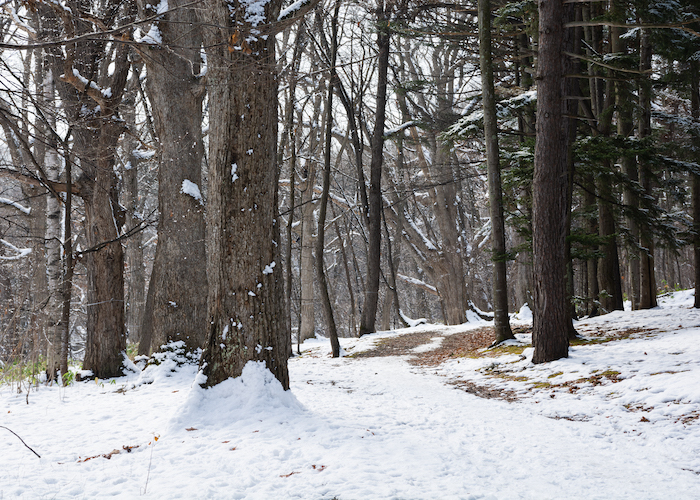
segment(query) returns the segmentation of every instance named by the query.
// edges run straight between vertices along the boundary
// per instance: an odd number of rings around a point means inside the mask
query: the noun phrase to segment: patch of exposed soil
[[[588,327],[585,326],[577,328],[578,333],[583,336],[608,341],[618,340],[628,338],[634,335],[642,336],[654,334],[658,332],[658,330],[646,328],[628,328],[619,330],[611,329],[604,329],[593,327]]]
[[[362,358],[379,357],[409,355],[413,354],[412,349],[429,342],[434,337],[442,335],[436,331],[425,331],[414,333],[401,335],[379,340],[375,348],[370,350],[356,353],[351,356],[355,358]]]
[[[478,397],[488,399],[500,399],[510,402],[514,402],[518,400],[517,394],[513,391],[506,389],[501,389],[477,384],[471,381],[463,380],[460,379],[449,382],[449,384],[454,386]]]
[[[397,336],[379,340],[375,349],[354,354],[353,357],[360,358],[411,355],[410,364],[422,366],[435,366],[450,358],[470,356],[476,356],[478,351],[491,345],[495,339],[494,329],[490,327],[481,328],[460,333],[445,335],[437,331],[427,331]],[[435,337],[440,337],[444,339],[441,345],[433,350],[425,352],[412,352],[416,347],[428,343]]]
[[[495,333],[493,327],[484,327],[465,332],[445,336],[441,345],[435,349],[430,351],[419,353],[413,353],[413,357],[409,359],[409,363],[419,366],[436,366],[449,359],[460,357],[476,357],[479,351],[488,347],[495,341]]]

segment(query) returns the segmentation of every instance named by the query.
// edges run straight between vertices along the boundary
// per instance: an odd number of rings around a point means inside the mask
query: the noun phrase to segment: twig
[[[152,441],[151,452],[150,456],[146,481],[143,492],[143,495],[145,495],[147,491],[148,482],[150,477],[151,464],[152,462],[153,448],[155,447],[155,443],[158,441],[159,437],[158,435],[154,436],[154,441]],[[148,444],[151,445],[151,443]]]
[[[38,457],[41,458],[39,454],[25,443],[23,439],[17,434],[13,431],[7,427],[3,426],[0,426],[0,428],[3,428],[7,430],[13,434],[31,451]]]

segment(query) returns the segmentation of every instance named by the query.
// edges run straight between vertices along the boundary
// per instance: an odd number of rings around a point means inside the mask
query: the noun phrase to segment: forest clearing
[[[192,364],[173,370],[172,360],[115,379],[80,382],[67,387],[12,385],[0,386],[0,424],[16,432],[39,457],[2,428],[0,498],[53,499],[99,498],[318,499],[627,499],[696,499],[700,486],[700,312],[693,308],[692,290],[659,296],[659,307],[641,311],[620,311],[575,323],[582,337],[571,345],[568,358],[544,364],[532,364],[526,311],[511,318],[517,340],[488,351],[488,321],[453,326],[425,325],[342,340],[343,357],[331,359],[328,338],[309,339],[289,362],[291,391],[285,391],[271,373],[251,361],[241,376],[205,390],[195,383],[198,368]]]

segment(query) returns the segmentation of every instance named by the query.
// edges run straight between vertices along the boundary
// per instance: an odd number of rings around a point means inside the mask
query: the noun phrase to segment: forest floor
[[[290,360],[291,391],[285,391],[262,365],[249,363],[241,377],[204,391],[195,384],[196,366],[176,367],[172,360],[117,379],[78,383],[67,387],[40,386],[27,393],[26,384],[0,385],[0,480],[0,499],[80,498],[347,499],[697,499],[700,484],[700,311],[692,309],[693,293],[686,291],[660,297],[660,307],[647,311],[624,311],[575,322],[580,338],[572,342],[568,358],[541,365],[531,364],[530,327],[525,311],[511,318],[516,340],[490,350],[493,332],[486,321],[455,326],[425,325],[341,341],[345,356],[333,360],[327,339],[320,338],[304,342],[301,355]],[[40,459],[7,429],[21,437]]]

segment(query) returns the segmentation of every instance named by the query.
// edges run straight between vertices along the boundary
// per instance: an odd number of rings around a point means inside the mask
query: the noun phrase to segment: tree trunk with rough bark
[[[493,70],[491,39],[491,0],[479,0],[478,5],[479,33],[479,44],[484,120],[484,130],[487,159],[489,206],[489,211],[491,222],[491,237],[493,270],[492,285],[492,295],[494,315],[495,338],[494,345],[514,337],[510,327],[508,313],[508,300],[506,274],[507,253],[506,251],[499,150]]]
[[[566,260],[565,251],[568,129],[568,118],[563,114],[566,108],[565,99],[568,95],[564,52],[567,35],[563,26],[566,21],[566,10],[562,2],[540,0],[539,5],[539,27],[537,109],[536,127],[537,135],[535,150],[533,190],[533,236],[534,280],[533,363],[542,363],[568,356],[567,316],[566,311]]]
[[[693,227],[695,234],[693,239],[695,274],[695,291],[694,308],[700,308],[700,175],[695,174],[691,174],[692,184],[692,199]],[[691,109],[692,117],[697,123],[700,119],[700,63],[697,61],[691,61]],[[695,140],[700,142],[700,134],[695,132]],[[700,153],[696,156],[700,159]]]
[[[209,284],[208,307],[208,337],[202,359],[202,370],[207,379],[205,385],[211,387],[228,378],[239,376],[248,361],[262,361],[287,390],[289,386],[287,359],[290,349],[290,337],[284,304],[282,266],[277,264],[279,233],[277,206],[277,82],[274,35],[260,33],[267,22],[277,20],[282,0],[270,0],[256,16],[250,16],[242,3],[234,9],[216,0],[207,0],[200,19],[205,23],[204,36],[209,68],[210,102],[217,104],[210,109],[209,150],[208,248],[207,265]]]
[[[110,43],[86,38],[66,45],[63,49],[55,47],[47,48],[53,59],[51,68],[55,75],[61,75],[57,88],[67,116],[72,123],[73,151],[82,173],[75,184],[78,196],[82,197],[85,208],[85,232],[87,247],[80,255],[87,269],[87,334],[83,368],[92,371],[95,377],[107,378],[121,375],[126,344],[124,305],[123,251],[119,233],[124,222],[117,194],[117,180],[114,170],[117,143],[124,129],[118,111],[129,71],[128,55],[131,48],[121,43],[112,48]],[[55,29],[60,25],[68,38],[90,34],[95,24],[68,13],[86,10],[85,1],[68,1],[67,9],[57,4],[46,4],[39,7],[43,22]],[[133,15],[133,4],[112,4],[108,2],[100,5],[100,13],[115,13],[110,18],[111,22]]]
[[[159,210],[158,239],[143,320],[142,337],[139,352],[145,354],[171,341],[184,341],[189,352],[203,347],[206,339],[207,276],[206,270],[204,206],[201,171],[203,148],[201,128],[204,89],[202,81],[201,33],[197,26],[195,9],[183,0],[170,0],[168,13],[156,23],[162,39],[162,46],[153,46],[145,59],[148,76],[146,81],[161,153],[158,175],[158,204]],[[159,2],[144,2],[142,18],[150,15]]]

